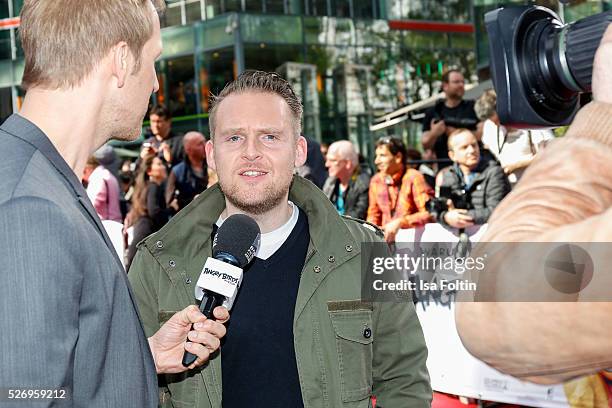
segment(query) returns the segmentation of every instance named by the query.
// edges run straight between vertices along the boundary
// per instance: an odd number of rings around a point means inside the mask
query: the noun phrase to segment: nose
[[[243,156],[246,160],[251,161],[257,160],[261,155],[258,136],[257,138],[256,135],[248,135],[245,142],[243,145],[244,147]]]
[[[159,81],[157,75],[155,75],[154,87],[153,88],[153,93],[157,93],[159,89]]]

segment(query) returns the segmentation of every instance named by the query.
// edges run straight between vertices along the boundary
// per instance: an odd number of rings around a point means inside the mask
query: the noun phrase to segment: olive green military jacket
[[[432,395],[426,364],[427,351],[421,328],[412,302],[394,303],[370,303],[361,301],[361,255],[363,242],[380,242],[381,238],[371,229],[356,221],[340,217],[328,199],[311,183],[299,177],[294,177],[289,198],[308,215],[310,242],[301,278],[295,307],[293,328],[295,353],[302,395],[305,408],[342,407],[371,407],[370,396],[377,396],[377,408],[410,408],[429,407]],[[206,258],[211,256],[211,229],[225,207],[222,191],[215,185],[207,190],[177,215],[163,228],[140,243],[128,276],[134,291],[147,335],[153,335],[171,315],[194,302],[194,287]],[[222,404],[221,349],[203,367],[178,375],[159,376],[161,405],[177,407],[221,408]],[[269,362],[272,370],[275,362]]]

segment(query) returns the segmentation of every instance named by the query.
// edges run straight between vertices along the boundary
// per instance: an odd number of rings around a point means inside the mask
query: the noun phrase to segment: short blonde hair
[[[474,106],[474,110],[479,120],[483,121],[492,117],[496,112],[496,92],[492,89],[487,89],[477,100]]]
[[[213,95],[209,112],[209,126],[211,139],[214,139],[217,111],[219,106],[224,99],[233,94],[239,94],[249,92],[259,92],[273,94],[280,96],[287,104],[291,112],[292,116],[294,132],[297,139],[301,132],[301,123],[303,108],[300,98],[295,92],[289,82],[284,79],[275,73],[255,70],[247,70],[240,75],[233,81],[227,84],[218,96]]]
[[[25,90],[32,86],[38,86],[48,89],[70,88],[78,85],[87,75],[91,73],[96,65],[110,50],[118,42],[125,41],[136,59],[135,73],[139,71],[140,57],[145,43],[151,38],[153,31],[153,20],[148,8],[149,4],[153,4],[159,13],[165,9],[164,0],[25,0],[21,13],[21,22],[19,32],[25,56],[25,65],[22,86]]]

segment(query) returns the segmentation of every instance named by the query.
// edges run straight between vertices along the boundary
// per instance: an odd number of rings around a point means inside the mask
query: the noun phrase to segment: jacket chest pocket
[[[369,397],[372,391],[372,369],[373,347],[372,310],[351,310],[349,311],[330,311],[329,314],[335,334],[341,385],[341,394],[343,402],[359,401]]]

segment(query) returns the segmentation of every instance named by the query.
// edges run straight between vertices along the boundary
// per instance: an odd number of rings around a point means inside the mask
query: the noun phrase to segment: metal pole
[[[234,36],[234,56],[236,63],[236,67],[237,75],[242,74],[245,70],[245,63],[244,46],[241,33],[240,20],[240,15],[237,13],[233,13],[230,18],[234,19],[232,23],[233,32]]]

